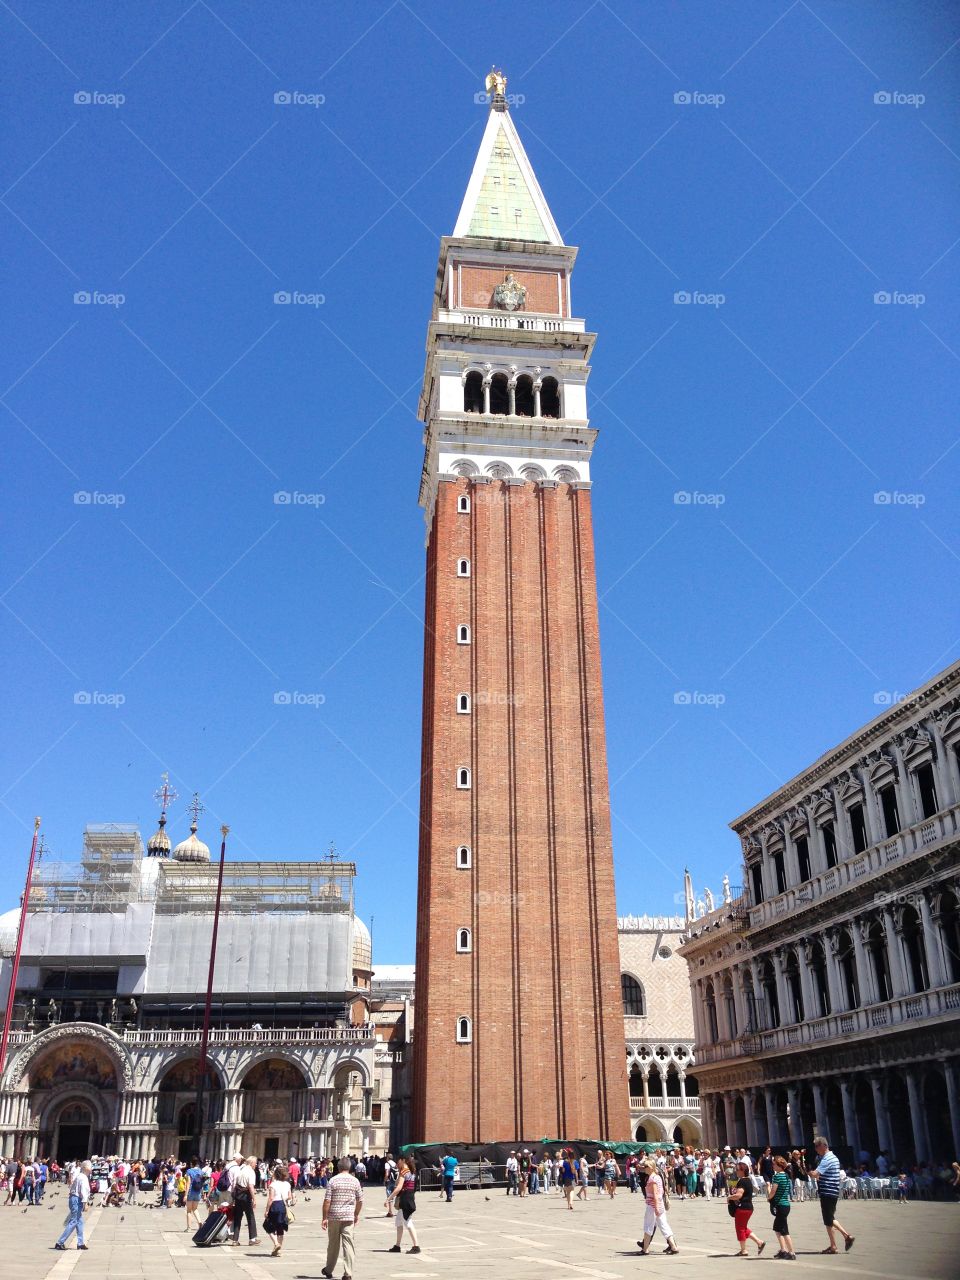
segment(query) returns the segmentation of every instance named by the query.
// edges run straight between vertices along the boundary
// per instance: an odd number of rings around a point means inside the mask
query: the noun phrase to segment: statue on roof
[[[492,67],[486,78],[485,85],[487,92],[496,97],[504,97],[506,92],[507,79],[502,70]]]
[[[726,904],[730,904],[732,899],[729,876],[725,874],[722,880],[722,888],[723,902]]]
[[[706,907],[708,913],[712,912],[715,908],[715,904],[713,894],[709,887],[704,890],[704,896]]]

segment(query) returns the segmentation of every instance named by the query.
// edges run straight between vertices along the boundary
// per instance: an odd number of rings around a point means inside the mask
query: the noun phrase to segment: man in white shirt
[[[86,1250],[87,1246],[84,1242],[83,1217],[84,1208],[91,1195],[89,1176],[92,1171],[91,1161],[86,1161],[76,1167],[69,1185],[69,1208],[68,1217],[60,1237],[55,1244],[55,1249],[63,1251],[71,1234],[76,1230],[78,1250]]]
[[[256,1191],[256,1172],[257,1162],[255,1157],[249,1157],[246,1162],[238,1166],[232,1180],[232,1188],[234,1205],[233,1222],[233,1245],[239,1245],[239,1236],[242,1216],[246,1218],[250,1245],[256,1245],[260,1242],[257,1236],[254,1206]]]

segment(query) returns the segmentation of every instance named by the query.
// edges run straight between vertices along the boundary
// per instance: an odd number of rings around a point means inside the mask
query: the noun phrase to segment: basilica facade
[[[225,861],[206,1071],[200,1087],[200,1043],[218,871],[196,830],[172,850],[163,822],[145,850],[137,827],[110,823],[86,828],[79,864],[40,864],[29,900],[9,1051],[0,1082],[0,1152],[68,1158],[90,1154],[193,1156],[199,1146],[211,1160],[240,1150],[269,1158],[383,1150],[390,1133],[389,1101],[380,1099],[379,1073],[392,1064],[396,1049],[379,1039],[370,1015],[371,944],[369,932],[353,911],[354,864],[334,859],[309,863]],[[0,986],[8,990],[19,908],[0,917]]]
[[[815,1130],[848,1154],[886,1152],[897,1164],[955,1159],[960,1147],[960,662],[902,699],[731,824],[743,844],[744,889],[718,908],[689,920],[681,952],[688,965],[694,1005],[697,1065],[706,1140],[711,1144],[811,1146]]]

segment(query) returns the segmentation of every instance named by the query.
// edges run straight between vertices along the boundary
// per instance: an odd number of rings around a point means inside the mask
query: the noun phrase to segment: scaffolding
[[[139,829],[135,824],[89,824],[84,831],[82,855],[79,862],[43,859],[35,869],[28,908],[29,912],[98,911],[113,912],[122,911],[128,903],[143,900],[140,874],[143,850]]]
[[[225,863],[220,910],[230,914],[353,914],[355,863],[336,860],[322,862],[288,863],[271,862]],[[160,864],[160,878],[156,902],[157,914],[177,914],[185,912],[210,913],[214,910],[219,864],[182,863],[164,860]]]

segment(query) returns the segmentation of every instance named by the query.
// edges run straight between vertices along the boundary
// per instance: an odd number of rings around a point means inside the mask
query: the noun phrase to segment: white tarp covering
[[[60,966],[68,962],[73,967],[82,967],[85,960],[96,960],[116,965],[125,960],[129,962],[145,961],[149,948],[154,907],[152,903],[132,903],[122,912],[82,911],[50,911],[30,912],[25,931],[23,954],[23,963],[39,962],[47,966]]]

